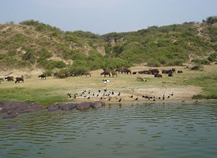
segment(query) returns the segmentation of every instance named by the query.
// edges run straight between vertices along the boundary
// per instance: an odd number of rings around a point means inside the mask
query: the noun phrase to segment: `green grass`
[[[67,97],[65,95],[61,95],[57,93],[55,93],[55,89],[49,89],[39,88],[37,89],[33,88],[15,87],[13,88],[7,88],[1,89],[1,98],[9,99],[14,99],[21,102],[30,102],[39,103],[45,106],[51,104],[58,102],[65,102]]]
[[[190,98],[188,99],[217,99],[217,73],[215,72],[217,65],[209,65],[205,66],[203,71],[194,70],[193,71],[180,65],[177,69],[183,70],[184,74],[179,74],[175,73],[173,77],[169,77],[165,74],[163,74],[163,78],[155,78],[151,75],[138,74],[136,75],[118,74],[118,77],[107,77],[111,82],[105,84],[101,81],[106,78],[100,75],[102,70],[91,71],[92,77],[85,77],[84,75],[75,77],[70,77],[63,79],[55,78],[52,76],[48,77],[46,80],[42,80],[36,77],[33,77],[29,79],[25,79],[25,83],[18,83],[2,81],[2,84],[0,84],[1,91],[0,100],[5,99],[11,100],[15,100],[21,102],[33,102],[42,104],[44,106],[57,103],[62,102],[85,101],[83,100],[72,100],[66,95],[69,91],[73,96],[76,92],[81,93],[84,89],[90,90],[96,93],[98,89],[102,89],[107,88],[108,90],[112,90],[116,92],[121,92],[122,94],[129,95],[139,93],[138,91],[139,89],[141,95],[149,92],[155,89],[156,91],[151,94],[157,95],[158,91],[163,92],[167,90],[169,91],[166,93],[171,93],[175,89],[177,90],[187,88],[190,86],[201,87],[203,92],[199,92]],[[149,68],[147,67],[140,66],[138,67],[132,67],[131,70],[141,70],[142,67],[144,70]],[[144,82],[136,80],[137,76],[143,77],[147,79],[147,82]],[[159,70],[165,69],[169,69],[168,67],[164,68],[160,67]]]

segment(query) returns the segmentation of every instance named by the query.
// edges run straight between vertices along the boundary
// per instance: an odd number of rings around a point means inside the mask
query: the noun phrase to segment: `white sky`
[[[190,21],[200,22],[210,16],[217,16],[217,0],[0,0],[0,23],[3,24],[12,21],[17,24],[22,21],[33,19],[58,28],[64,31],[74,31],[78,30],[87,31],[98,34],[104,34],[112,32],[122,32],[135,31],[148,28],[150,26],[161,26],[175,24],[181,24],[185,22],[192,22]]]

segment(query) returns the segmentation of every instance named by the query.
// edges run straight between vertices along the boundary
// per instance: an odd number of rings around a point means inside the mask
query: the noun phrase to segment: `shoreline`
[[[150,100],[149,102],[149,100],[139,101],[120,101],[122,102],[114,101],[110,101],[94,100],[95,101],[87,100],[80,101],[64,102],[59,102],[51,104],[49,105],[55,105],[59,103],[65,103],[63,104],[72,103],[77,103],[88,102],[92,102],[101,101],[105,103],[105,105],[124,104],[143,104],[141,103],[148,104],[164,104],[169,103],[169,104],[173,103],[178,104],[182,103],[183,104],[192,104],[209,103],[217,103],[217,99],[200,99],[196,100],[184,100],[186,101],[180,100],[166,100],[160,101],[158,100],[154,101]],[[26,104],[26,102],[21,102],[13,100],[15,99],[10,100],[6,99],[0,99],[0,107],[2,106],[1,103],[10,103],[8,102],[21,103]],[[42,106],[45,107],[50,106],[48,105],[46,106]],[[28,102],[31,103],[33,102]],[[37,104],[39,103],[34,103]],[[38,104],[41,105],[43,104]],[[4,100],[6,101],[3,101]]]

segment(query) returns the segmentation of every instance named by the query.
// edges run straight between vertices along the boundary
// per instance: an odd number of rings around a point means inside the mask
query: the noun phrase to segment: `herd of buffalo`
[[[18,114],[26,113],[30,113],[36,111],[42,110],[46,108],[40,105],[41,104],[33,103],[29,103],[11,102],[0,102],[0,114],[6,113],[6,116],[3,116],[2,119],[14,118],[14,117],[18,116]],[[93,109],[100,108],[105,105],[105,103],[101,101],[96,101],[94,102],[90,102],[72,103],[58,103],[54,105],[50,105],[46,107],[47,111],[51,111],[62,110],[66,111],[67,110],[77,109],[78,110],[85,110],[91,108],[95,108]]]
[[[104,76],[104,77],[108,76],[111,77],[118,76],[118,73],[125,74],[131,74],[136,75],[137,73],[140,74],[150,74],[155,76],[153,77],[162,77],[162,74],[169,74],[167,75],[170,77],[174,75],[172,74],[176,72],[175,68],[170,69],[166,70],[162,70],[162,73],[161,75],[159,69],[153,69],[137,71],[131,72],[132,71],[128,68],[122,67],[124,68],[119,68],[114,71],[111,72],[106,70],[107,69],[103,69],[103,72],[99,74]],[[74,73],[66,72],[65,73],[57,74],[59,73],[54,73],[54,77],[65,78],[71,76],[75,76],[75,74]],[[20,77],[16,77],[15,79],[15,83],[24,82],[24,77],[23,75]],[[9,82],[12,81],[14,81],[14,77],[12,76],[6,76],[4,79]],[[47,76],[46,74],[42,74],[37,77],[45,80]],[[90,72],[86,72],[83,74],[87,77],[91,77],[91,73]],[[183,73],[183,71],[179,70],[177,70],[177,73]]]

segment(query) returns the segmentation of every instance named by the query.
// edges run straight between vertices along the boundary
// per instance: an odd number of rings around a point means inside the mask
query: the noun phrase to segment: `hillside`
[[[52,73],[53,72],[66,70],[72,72],[72,71],[77,75],[82,74],[83,72],[97,69],[106,68],[111,70],[121,66],[129,67],[135,64],[147,63],[148,66],[153,66],[157,67],[162,66],[179,66],[186,62],[198,64],[210,64],[210,62],[214,62],[216,58],[217,42],[217,26],[215,17],[209,18],[201,23],[187,22],[183,24],[176,24],[162,27],[152,26],[146,29],[139,30],[135,32],[115,33],[110,33],[103,35],[97,35],[90,32],[77,31],[73,32],[68,31],[64,32],[57,28],[32,20],[28,21],[24,21],[19,24],[0,24],[0,72],[7,72],[15,69],[24,70],[42,69],[40,70]]]

